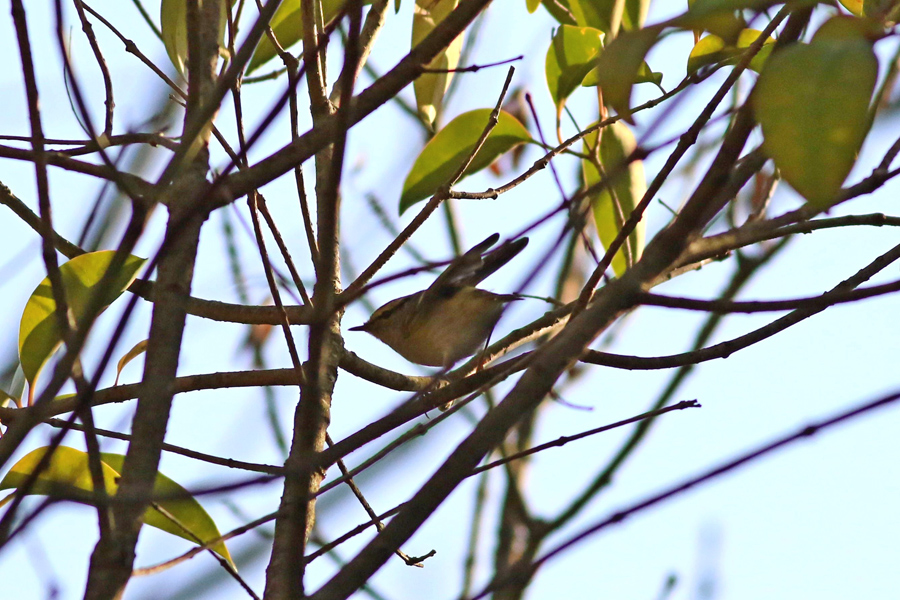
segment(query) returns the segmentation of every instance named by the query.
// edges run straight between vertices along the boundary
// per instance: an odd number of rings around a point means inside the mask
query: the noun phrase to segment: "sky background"
[[[895,474],[900,408],[887,408],[816,436],[638,515],[555,558],[538,575],[528,598],[593,597],[648,599],[657,598],[671,574],[678,578],[671,598],[895,598],[900,587],[895,571],[900,557],[900,485]],[[698,400],[704,407],[665,415],[606,492],[544,549],[620,509],[772,439],[851,406],[900,389],[898,299],[890,297],[834,307],[732,357],[700,365],[675,397]],[[360,270],[390,239],[367,207],[363,194],[374,190],[393,217],[403,180],[420,147],[421,130],[394,105],[387,105],[353,129],[347,159],[341,234],[349,249],[344,262]],[[28,533],[0,553],[0,581],[10,598],[79,598],[97,533],[93,510],[65,505],[48,509]],[[823,231],[796,238],[743,292],[740,299],[776,299],[817,294],[832,287],[898,243],[895,230],[872,227]],[[275,465],[283,460],[266,423],[262,393],[247,389],[190,393],[176,397],[167,441],[201,451]],[[387,598],[453,598],[458,590],[476,481],[466,481],[403,549],[414,556],[438,550],[422,570],[389,561],[372,583]],[[645,412],[671,377],[671,372],[629,372],[591,366],[564,394],[567,402],[592,408],[584,412],[547,399],[535,441],[541,443]],[[522,2],[496,2],[486,17],[474,61],[485,63],[531,52],[517,67],[514,84],[532,91],[546,135],[552,135],[554,110],[543,77],[544,54],[554,22],[544,11],[528,16]],[[622,429],[537,455],[527,484],[536,513],[553,516],[613,454],[630,430]],[[470,431],[471,423],[459,414],[401,451],[383,471],[361,480],[370,503],[381,512],[408,498]],[[0,252],[0,358],[13,355],[21,309],[43,275],[37,235],[0,207],[6,249]],[[465,244],[473,244],[495,231],[510,236],[561,200],[548,169],[496,201],[458,203]],[[38,68],[46,135],[82,138],[63,87],[48,2],[28,2],[27,9]],[[644,307],[629,317],[611,352],[649,356],[686,351],[704,316]],[[152,74],[99,25],[95,26],[116,86],[117,132],[135,126],[166,95]],[[244,327],[190,318],[179,375],[250,368],[249,356],[241,349]],[[340,373],[330,433],[337,441],[399,404],[405,397]],[[0,50],[11,66],[0,73],[0,132],[27,135],[26,111],[8,1],[1,0]],[[193,295],[232,302],[238,300],[225,258],[221,210],[205,225]],[[100,183],[51,170],[55,220],[68,239],[75,239]],[[280,483],[202,501],[223,532],[278,507]],[[203,555],[162,575],[134,579],[125,598],[157,598],[218,567]],[[469,73],[447,109],[448,116],[495,104],[506,68]],[[297,260],[306,259],[292,181],[286,177],[263,190]],[[106,2],[95,5],[159,64],[169,66],[163,49],[128,2]],[[661,285],[660,293],[715,298],[735,267],[732,259]],[[398,15],[391,14],[371,60],[382,73],[408,52],[410,0]],[[189,488],[242,479],[240,475],[166,453],[162,471]],[[682,79],[692,37],[680,33],[650,54],[648,61],[668,90]],[[684,131],[726,75],[721,71],[692,93],[647,140],[663,140]],[[333,538],[367,518],[342,489],[322,501],[319,525],[324,538]],[[247,582],[261,592],[268,547],[252,533],[229,545]],[[879,119],[848,184],[867,175],[893,141],[896,117]],[[423,373],[367,335],[348,333],[346,346],[367,360],[406,373]],[[138,566],[147,566],[180,553],[190,545],[158,531],[145,529],[138,547]],[[239,201],[232,210],[254,301],[263,302],[268,292],[251,242],[240,222],[247,207]],[[102,115],[102,90],[84,38],[72,28],[73,52],[97,119]],[[36,210],[33,170],[27,163],[0,160],[0,181]],[[838,206],[833,215],[896,211],[897,183],[889,183],[876,194]],[[451,253],[442,220],[435,215],[412,239],[412,244],[435,261]],[[245,86],[246,122],[255,123],[280,93],[280,83]],[[554,218],[534,233],[513,274],[542,257],[563,224]],[[729,317],[710,343],[728,340],[776,319],[776,314]],[[705,163],[665,184],[658,197],[674,208],[682,202]],[[540,316],[546,308],[538,301],[518,302],[499,323],[500,334]],[[432,276],[425,275],[377,289],[370,299],[375,305],[426,286]],[[133,402],[95,410],[99,427],[122,428],[129,422]],[[150,306],[140,302],[118,354],[146,336]],[[287,120],[280,118],[251,155],[258,159],[289,140]],[[488,578],[496,514],[487,514],[477,581]],[[125,302],[118,302],[104,315],[86,360],[90,366]],[[152,256],[165,221],[158,209],[135,253]],[[296,387],[276,390],[281,423],[288,426],[296,400]],[[802,200],[783,184],[773,200],[771,215],[797,208]],[[195,597],[246,598],[232,580],[196,592]],[[309,590],[328,579],[336,567],[324,557],[309,569]],[[648,215],[648,237],[664,226],[671,214],[655,202]],[[583,126],[592,120],[589,91],[569,103]],[[290,365],[276,335],[266,349],[270,368]],[[501,182],[484,173],[465,180],[457,189],[478,191]],[[498,292],[513,289],[520,280],[501,272],[483,285]],[[365,321],[369,312],[359,303],[349,308],[343,322],[351,327]],[[683,6],[656,1],[648,22],[659,21]],[[47,442],[52,431],[34,431],[18,456]],[[577,163],[560,161],[558,169],[571,192]],[[667,154],[663,150],[646,161],[648,178],[656,174]],[[414,264],[401,252],[384,273],[399,271]],[[495,500],[502,489],[501,473],[491,474],[488,490]],[[339,551],[346,558],[371,537],[361,535]],[[137,381],[142,360],[127,366],[122,381]],[[534,293],[548,293],[552,275],[539,277]],[[638,102],[659,93],[646,84],[636,90]],[[896,264],[869,283],[896,280]],[[896,50],[895,40],[876,46],[882,58]],[[106,440],[103,450],[124,453],[124,444]],[[218,122],[230,132],[230,109],[225,108]],[[655,117],[638,116],[638,136]],[[65,443],[82,448],[82,437],[70,434]],[[523,166],[540,156],[530,148]],[[351,467],[374,449],[349,459]]]

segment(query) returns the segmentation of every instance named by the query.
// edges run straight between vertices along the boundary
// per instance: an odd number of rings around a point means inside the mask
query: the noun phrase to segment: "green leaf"
[[[4,390],[0,391],[0,397],[4,401],[0,402],[0,406],[8,406],[11,400],[16,406],[21,407],[26,383],[21,364],[16,363],[16,368],[11,380],[7,383],[8,387]]]
[[[836,17],[823,24],[809,45],[792,46],[770,57],[760,76],[753,98],[756,115],[762,127],[764,139],[763,148],[775,162],[785,180],[813,206],[823,210],[833,203],[853,165],[870,126],[869,104],[877,76],[877,60],[868,39],[851,17]]]
[[[442,107],[443,99],[453,77],[452,71],[443,73],[424,73],[414,81],[414,91],[420,116],[426,124],[433,128]],[[413,16],[412,37],[411,47],[415,47],[420,42],[457,7],[459,0],[416,0],[415,11]],[[439,54],[426,66],[430,69],[455,69],[458,65],[464,35],[459,34],[444,51]]]
[[[287,50],[303,40],[303,27],[301,9],[301,0],[284,0],[275,13],[270,23],[271,27],[276,39],[283,49]],[[260,41],[248,66],[247,73],[252,72],[273,58],[277,56],[277,50],[265,34]],[[347,0],[322,0],[322,10],[324,23],[328,25],[339,15]],[[363,4],[371,4],[371,0],[363,0]]]
[[[434,136],[421,151],[404,183],[399,208],[401,214],[412,205],[431,196],[448,181],[470,155],[489,121],[491,109],[477,109],[457,116]],[[501,155],[519,145],[531,141],[528,131],[517,119],[505,111],[500,111],[497,127],[493,128],[485,142],[465,172],[464,176],[478,171],[488,166]]]
[[[701,18],[728,12],[733,13],[737,11],[750,10],[756,12],[760,12],[776,4],[784,4],[783,0],[689,0],[689,11],[679,19]],[[820,0],[801,0],[797,5],[812,4],[816,4]]]
[[[699,40],[692,50],[688,60],[687,70],[688,74],[692,74],[704,66],[716,64],[721,62],[730,65],[737,64],[748,47],[760,37],[762,31],[751,29],[745,29],[739,34],[736,45],[728,47],[722,38],[713,34],[708,35]],[[754,56],[749,65],[750,69],[759,72],[771,51],[772,47],[776,40],[768,36],[759,52]]]
[[[627,219],[646,192],[646,180],[642,161],[634,161],[624,167],[626,160],[637,146],[635,138],[628,126],[621,122],[615,122],[602,130],[599,152],[599,158],[605,174],[613,179],[612,189],[622,211],[616,210],[613,195],[607,186],[590,197],[595,222],[602,245],[607,249],[618,234],[624,222],[622,218]],[[628,254],[624,245],[615,255],[611,264],[614,272],[619,277],[640,258],[645,242],[645,220],[643,217],[629,236],[629,242],[634,255]],[[590,187],[600,182],[602,178],[595,164],[589,160],[582,160],[582,171],[586,186]],[[592,155],[597,143],[598,132],[593,132],[584,138],[584,153]]]
[[[20,402],[21,398],[12,395],[0,389],[0,407],[8,407],[13,405],[17,406],[21,406]]]
[[[632,30],[641,29],[645,24],[651,0],[626,0],[625,4],[625,8],[622,19],[622,27],[626,30]]]
[[[660,29],[652,27],[645,29],[622,33],[609,44],[600,55],[595,73],[596,79],[603,93],[604,102],[611,106],[623,117],[630,121],[630,103],[632,87],[639,79],[645,56],[658,39]]]
[[[618,30],[613,32],[613,17],[618,0],[569,0],[568,4],[571,12],[579,26],[598,29],[609,35],[618,34]],[[649,0],[624,0],[624,8],[619,25],[622,30],[633,30],[640,29],[645,22],[650,2]]]
[[[541,4],[541,0],[526,0],[526,7],[529,14],[532,14],[537,11],[537,10]]]
[[[187,34],[187,0],[162,0],[161,5],[160,19],[162,39],[169,58],[180,74],[185,75],[188,51]],[[219,43],[223,44],[224,36],[227,26],[227,11],[230,4],[225,0],[221,0],[221,7],[219,24]]]
[[[76,322],[84,316],[93,293],[101,294],[104,308],[113,302],[132,282],[145,259],[133,256],[127,257],[121,270],[106,289],[99,289],[98,285],[115,255],[115,251],[99,251],[78,256],[60,266],[60,272],[69,308]],[[24,309],[19,329],[19,358],[26,379],[32,387],[42,367],[57,348],[61,342],[55,311],[56,307],[49,280],[45,278],[32,293]]]
[[[204,543],[222,537],[213,520],[197,501],[189,496],[189,492],[166,476],[157,473],[153,495],[161,497],[144,513],[144,523],[195,543]],[[54,450],[47,467],[43,469],[28,494],[52,496],[92,504],[93,486],[87,453],[70,447],[60,446]],[[48,446],[34,450],[18,461],[0,482],[0,489],[16,489],[25,482],[46,454]],[[124,455],[101,453],[101,467],[106,493],[111,496],[115,495],[124,460]],[[211,548],[233,565],[230,554],[224,543],[220,542]]]
[[[892,26],[895,24],[900,16],[900,7],[897,0],[863,0],[862,13],[868,18],[888,23]]]
[[[653,83],[663,91],[661,84],[663,77],[663,73],[653,71],[646,62],[642,62],[634,82],[635,84],[646,83]],[[582,87],[589,87],[598,86],[597,69],[595,68],[585,77],[582,83]]]
[[[180,74],[184,75],[187,58],[187,34],[186,11],[186,0],[162,0],[160,19],[162,40],[170,60]]]
[[[557,122],[558,122],[567,97],[580,86],[585,77],[594,67],[597,56],[601,50],[604,34],[600,30],[586,27],[579,28],[563,24],[557,31],[548,49],[545,62],[545,70],[549,90],[557,110]]]

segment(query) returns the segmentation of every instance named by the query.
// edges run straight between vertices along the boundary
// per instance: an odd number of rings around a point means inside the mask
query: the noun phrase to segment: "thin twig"
[[[553,441],[533,447],[523,451],[515,453],[477,468],[472,472],[471,476],[478,474],[508,463],[540,452],[549,448],[560,447],[572,442],[630,424],[653,418],[669,412],[691,408],[698,408],[702,406],[695,400],[687,400],[661,409],[649,411],[639,415],[607,425],[589,430],[572,436],[562,436]]]
[[[106,138],[112,136],[114,110],[115,106],[111,76],[90,22],[87,18],[84,6],[81,0],[73,0],[77,12],[82,25],[82,29],[86,36],[101,72],[104,84],[106,113],[103,133]]]
[[[281,475],[284,471],[283,467],[271,465],[252,463],[215,456],[164,442],[162,450],[204,462],[225,467],[273,475]],[[65,427],[75,431],[85,431],[85,426],[74,423],[70,424],[60,419],[50,418],[43,421],[48,425],[58,428]],[[128,441],[132,440],[132,435],[104,429],[95,428],[96,435],[113,439]]]

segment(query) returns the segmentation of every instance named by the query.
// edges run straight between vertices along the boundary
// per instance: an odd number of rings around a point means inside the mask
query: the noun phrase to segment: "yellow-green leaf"
[[[185,75],[188,54],[187,31],[187,0],[161,0],[161,16],[160,20],[162,39],[169,58],[180,74]],[[226,0],[221,0],[221,5],[219,25],[219,40],[221,46],[227,26],[227,11],[230,5]]]
[[[477,109],[457,116],[434,136],[422,150],[405,180],[399,206],[400,214],[412,205],[431,196],[448,181],[470,155],[489,121],[491,109]],[[463,175],[468,175],[486,167],[502,154],[521,144],[532,141],[528,131],[517,119],[505,111],[501,111],[496,125]]]
[[[283,49],[287,50],[303,39],[303,28],[301,10],[301,0],[284,0],[275,13],[270,24],[276,39]],[[278,51],[266,35],[261,39],[247,68],[248,73],[252,72],[276,56]],[[347,0],[322,0],[323,21],[327,25],[339,15]],[[371,4],[371,0],[363,0],[363,4]]]
[[[166,476],[157,473],[153,494],[160,497],[144,514],[144,523],[195,543],[205,543],[221,536],[213,520],[197,501],[189,496],[189,492]],[[92,504],[93,487],[87,453],[73,448],[61,446],[54,450],[46,468],[42,470],[30,490],[30,494],[53,496]],[[43,447],[32,451],[17,462],[0,482],[0,489],[16,489],[25,482],[41,461],[49,448]],[[124,456],[116,454],[101,453],[101,467],[106,493],[112,497],[117,492]],[[220,542],[211,548],[231,563],[230,553],[224,543]]]
[[[93,486],[88,464],[88,455],[81,451],[60,445],[54,452],[46,468],[41,471],[29,493],[39,495],[55,496],[82,502],[91,503]],[[15,489],[21,486],[38,465],[46,453],[47,446],[32,451],[15,463],[0,483],[0,489]],[[118,472],[106,464],[101,464],[106,491],[110,496],[117,488]]]
[[[132,282],[145,259],[134,256],[126,257],[123,266],[107,287],[101,290],[98,286],[113,258],[115,251],[99,251],[79,256],[60,266],[60,272],[69,308],[76,322],[84,316],[93,293],[102,294],[102,306],[106,307],[118,297]],[[56,307],[49,280],[45,278],[32,293],[24,309],[19,329],[19,357],[26,380],[32,385],[43,366],[61,342],[55,311]]]
[[[532,14],[537,11],[537,10],[541,4],[541,0],[526,0],[526,7],[529,13]]]
[[[644,29],[623,32],[610,43],[599,56],[596,72],[596,79],[603,93],[604,101],[615,109],[621,115],[630,120],[630,103],[632,87],[638,82],[640,70],[644,64],[644,57],[658,39],[659,29],[654,27]]]
[[[424,73],[414,81],[414,90],[418,109],[421,117],[426,124],[433,127],[442,106],[444,95],[449,86],[453,76],[453,72]],[[413,19],[411,47],[415,47],[420,42],[457,7],[459,0],[416,0]],[[462,47],[463,37],[460,33],[446,49],[435,57],[426,67],[432,69],[451,70],[457,68]]]
[[[601,49],[604,36],[602,31],[587,27],[576,27],[564,25],[557,30],[548,49],[545,62],[545,71],[549,90],[557,110],[557,122],[569,95],[580,86],[585,77],[594,67],[597,56]]]
[[[748,47],[760,37],[762,31],[751,29],[745,29],[739,34],[736,45],[728,46],[722,38],[713,34],[708,35],[699,40],[692,50],[688,59],[687,72],[692,74],[702,67],[719,63],[730,64],[737,64]],[[749,68],[758,72],[762,69],[763,64],[770,53],[775,40],[768,36],[761,49],[750,61]]]
[[[611,178],[613,195],[607,186],[590,197],[594,221],[602,244],[607,249],[618,234],[623,224],[646,192],[646,180],[642,161],[634,161],[626,165],[626,160],[636,148],[636,140],[628,126],[621,122],[616,122],[602,130],[599,152],[599,160],[607,177]],[[642,217],[628,239],[628,246],[624,245],[615,255],[611,264],[615,275],[620,276],[641,257],[645,241],[645,221]],[[586,186],[590,187],[600,182],[602,178],[595,164],[588,160],[582,160],[582,171]],[[584,152],[591,155],[596,147],[598,132],[593,132],[584,138]],[[617,210],[613,201],[617,201],[621,210]]]
[[[824,210],[833,203],[853,165],[870,126],[869,104],[877,76],[877,61],[870,42],[850,17],[834,17],[823,25],[809,45],[792,46],[770,57],[760,76],[753,98],[756,115],[762,127],[764,139],[763,148],[773,159],[783,178],[813,206]]]
[[[860,17],[864,15],[863,6],[863,0],[839,0],[841,5],[854,15]]]
[[[192,542],[205,544],[222,536],[212,518],[198,501],[194,499],[186,489],[162,473],[157,473],[154,485],[154,495],[160,498],[147,511],[144,516],[144,523],[152,526]],[[117,472],[121,473],[125,455],[106,453],[101,453],[101,460]],[[211,546],[212,550],[227,560],[234,567],[229,551],[223,541]]]

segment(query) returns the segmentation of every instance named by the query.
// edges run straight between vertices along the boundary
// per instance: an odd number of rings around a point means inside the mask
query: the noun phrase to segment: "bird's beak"
[[[366,325],[368,324],[364,324],[362,325],[349,328],[348,327],[348,331],[365,331],[366,329]]]

